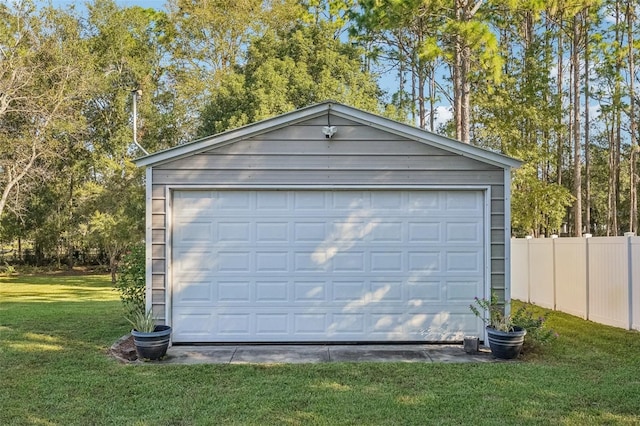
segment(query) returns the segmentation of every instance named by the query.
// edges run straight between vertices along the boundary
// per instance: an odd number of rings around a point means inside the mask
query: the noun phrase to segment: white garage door
[[[468,310],[473,298],[484,294],[484,200],[482,191],[372,190],[220,190],[216,191],[174,191],[172,214],[172,318],[174,342],[295,342],[432,341],[461,340],[464,335],[480,335],[482,325]]]

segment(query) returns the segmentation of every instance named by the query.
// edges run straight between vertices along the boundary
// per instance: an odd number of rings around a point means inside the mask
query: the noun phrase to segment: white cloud
[[[448,122],[453,119],[453,115],[452,106],[447,106],[443,105],[436,107],[435,116],[435,128],[437,129]]]

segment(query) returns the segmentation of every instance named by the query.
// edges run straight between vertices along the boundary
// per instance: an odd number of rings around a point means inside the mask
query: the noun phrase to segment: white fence
[[[640,237],[595,237],[591,238],[569,238],[511,239],[511,264],[512,272],[511,297],[547,308],[558,310],[600,323],[623,328],[640,330]]]

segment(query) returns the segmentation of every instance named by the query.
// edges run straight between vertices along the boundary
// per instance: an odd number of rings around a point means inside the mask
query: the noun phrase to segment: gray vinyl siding
[[[504,301],[505,273],[505,229],[504,172],[503,168],[408,139],[342,118],[331,117],[331,124],[339,129],[332,139],[326,139],[320,129],[328,124],[325,115],[212,149],[152,166],[152,300],[154,311],[159,318],[165,319],[167,257],[169,240],[167,186],[196,187],[216,185],[271,185],[289,187],[296,185],[383,185],[387,186],[430,185],[487,185],[491,187],[490,248],[491,286],[500,299]]]

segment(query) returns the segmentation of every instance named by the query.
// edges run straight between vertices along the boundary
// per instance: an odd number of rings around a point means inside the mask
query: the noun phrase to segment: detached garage
[[[138,159],[137,164],[147,168],[147,303],[161,320],[173,326],[173,343],[292,342],[362,342],[459,341],[466,335],[484,336],[482,324],[468,309],[475,297],[489,297],[491,289],[502,299],[509,296],[509,198],[510,168],[519,166],[519,161],[334,102],[326,102]]]

